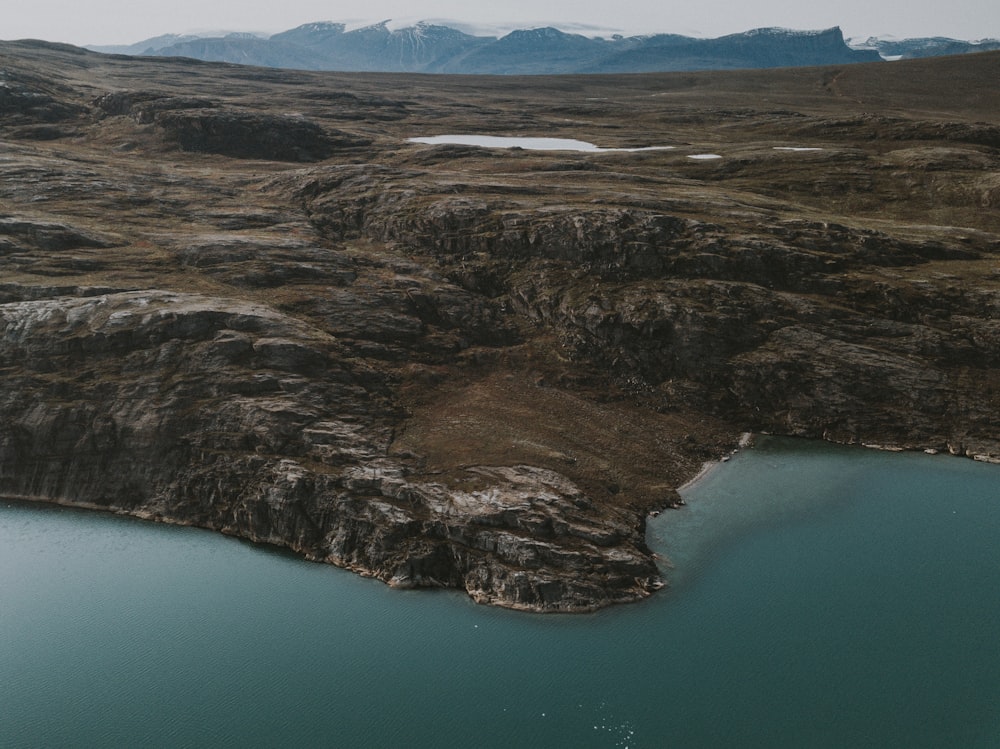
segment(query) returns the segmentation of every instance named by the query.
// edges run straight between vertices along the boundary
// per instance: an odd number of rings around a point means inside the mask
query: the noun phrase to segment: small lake
[[[934,747],[997,747],[1000,736],[1000,468],[949,457],[889,453],[767,438],[709,473],[686,492],[687,508],[662,514],[651,523],[650,542],[671,556],[673,586],[645,602],[580,616],[529,615],[476,606],[461,594],[398,591],[343,571],[196,529],[165,526],[79,511],[0,501],[0,745],[6,749],[65,746],[222,747],[327,746],[402,747]]]
[[[525,150],[593,152],[632,152],[666,150],[673,150],[674,146],[663,146],[632,148],[603,148],[591,143],[574,139],[539,137],[513,137],[474,135],[440,135],[436,136],[409,138],[408,142],[432,145],[462,145],[504,149],[520,148]]]

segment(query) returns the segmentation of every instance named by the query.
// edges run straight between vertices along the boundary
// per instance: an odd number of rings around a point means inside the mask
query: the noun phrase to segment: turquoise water
[[[1000,747],[1000,468],[947,457],[881,453],[772,439],[722,465],[688,491],[688,508],[659,516],[649,530],[653,546],[670,549],[673,586],[646,602],[583,616],[535,616],[478,607],[459,594],[393,591],[373,581],[199,530],[161,526],[77,511],[0,503],[0,747],[170,746],[571,747]]]

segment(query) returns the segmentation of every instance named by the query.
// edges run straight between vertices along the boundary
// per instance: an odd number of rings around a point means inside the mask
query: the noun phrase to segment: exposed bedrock
[[[557,336],[564,350],[580,363],[595,364],[660,409],[701,408],[747,428],[842,441],[942,449],[987,459],[1000,458],[998,435],[1000,288],[982,278],[969,285],[947,271],[969,272],[964,263],[993,257],[1000,249],[995,235],[973,231],[930,231],[918,238],[829,222],[784,218],[719,202],[712,223],[645,207],[554,204],[529,211],[518,206],[516,194],[490,202],[476,197],[439,195],[415,173],[407,173],[408,190],[398,187],[390,170],[375,178],[339,168],[332,174],[313,173],[295,187],[319,229],[335,237],[355,233],[394,243],[430,258],[453,281],[488,296]]]
[[[155,121],[183,150],[212,153],[239,158],[305,162],[319,161],[328,158],[339,149],[352,148],[368,144],[367,140],[339,132],[335,133],[327,132],[317,124],[300,117],[231,111],[217,109],[164,111],[155,115]]]
[[[1000,164],[997,99],[982,92],[1000,68],[997,52],[922,62],[783,71],[532,79],[357,75],[264,70],[183,60],[105,56],[42,42],[2,42],[0,70],[0,495],[71,504],[204,527],[286,548],[401,586],[458,588],[485,603],[541,611],[577,611],[644,597],[661,583],[643,532],[645,513],[680,503],[676,488],[752,430],[898,447],[935,448],[987,460],[1000,456]],[[418,145],[410,137],[447,132],[580,138],[607,147],[671,146],[653,151],[577,153]]]
[[[478,601],[531,610],[584,610],[643,597],[660,585],[657,569],[644,542],[642,520],[631,513],[599,511],[569,479],[554,472],[528,466],[470,467],[477,488],[465,490],[412,479],[405,459],[388,456],[393,424],[399,421],[383,376],[348,356],[329,334],[262,306],[188,294],[142,291],[0,304],[0,365],[6,381],[0,401],[0,494],[122,511],[146,518],[197,525],[293,549],[311,559],[331,562],[403,587],[462,587]]]
[[[260,159],[295,162],[315,162],[328,158],[336,152],[370,144],[370,140],[340,131],[329,130],[301,116],[272,114],[221,107],[217,102],[195,97],[172,96],[146,91],[121,91],[102,95],[95,100],[94,105],[102,117],[127,116],[139,125],[156,125],[164,132],[167,138],[186,151],[218,154],[235,158]]]

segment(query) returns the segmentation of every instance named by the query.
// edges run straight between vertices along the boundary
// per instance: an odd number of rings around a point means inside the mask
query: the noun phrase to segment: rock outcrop
[[[239,158],[302,162],[312,162],[327,159],[339,149],[354,148],[369,144],[367,140],[342,133],[333,134],[326,132],[317,124],[300,117],[294,117],[209,109],[199,110],[165,111],[155,116],[154,120],[167,134],[168,138],[177,142],[183,150],[212,153]],[[145,108],[141,116],[149,116]]]
[[[415,195],[409,186],[421,183],[422,174],[385,175],[376,187],[370,176],[346,178],[340,168],[328,193],[322,175],[298,188],[320,230],[335,238],[363,234],[433,256],[453,280],[476,292],[503,295],[510,308],[555,334],[577,361],[597,362],[621,382],[669,410],[680,401],[761,430],[848,442],[928,447],[1000,458],[993,405],[999,386],[992,319],[1000,310],[1000,289],[981,286],[971,293],[948,278],[904,275],[937,260],[958,264],[988,259],[1000,251],[994,235],[908,239],[883,232],[824,222],[758,217],[716,225],[648,209],[553,206],[524,210],[523,197],[492,204],[474,198]],[[325,201],[336,195],[332,211]]]
[[[997,104],[973,93],[1000,68],[998,56],[833,70],[534,81],[531,88],[501,80],[332,75],[244,69],[178,60],[130,60],[33,42],[0,44],[0,201],[0,496],[69,504],[208,528],[289,549],[399,586],[461,588],[479,602],[535,611],[580,611],[643,598],[664,583],[643,534],[647,512],[681,504],[676,488],[751,430],[1000,459],[1000,221],[997,217]],[[618,146],[673,145],[673,150],[579,154],[414,145],[407,138],[431,129],[603,137]],[[919,118],[899,103],[919,95]]]
[[[190,523],[257,541],[287,546],[314,560],[332,562],[404,587],[464,587],[476,600],[532,610],[579,610],[643,597],[659,585],[659,575],[644,544],[642,520],[625,511],[610,520],[573,483],[557,473],[527,466],[469,468],[484,487],[470,492],[410,478],[411,466],[388,455],[393,420],[382,376],[351,360],[331,336],[261,306],[164,291],[150,290],[0,304],[0,368],[6,373],[0,439],[0,485],[4,495],[101,508],[164,521]]]
[[[272,160],[294,162],[313,162],[325,160],[338,151],[355,149],[371,144],[369,139],[339,131],[328,130],[301,116],[277,115],[226,108],[211,100],[184,96],[169,96],[149,91],[121,91],[101,95],[93,103],[104,116],[126,116],[143,125],[155,124],[164,132],[166,139],[186,151],[218,154],[235,158]]]

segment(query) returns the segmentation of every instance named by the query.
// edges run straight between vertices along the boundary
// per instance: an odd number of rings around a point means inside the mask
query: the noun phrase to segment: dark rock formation
[[[202,110],[168,111],[156,116],[155,120],[183,150],[212,153],[239,158],[305,162],[318,161],[328,158],[338,149],[362,146],[369,141],[344,134],[328,133],[316,124],[303,118],[209,109]]]
[[[215,108],[217,104],[209,100],[190,97],[167,96],[153,92],[133,92],[123,91],[104,94],[96,99],[94,103],[100,111],[110,116],[131,116],[137,123],[146,124],[154,122],[160,113],[175,110],[202,110]]]
[[[990,407],[971,417],[968,404],[1000,389],[988,323],[1000,308],[1000,291],[981,289],[971,298],[948,283],[949,293],[926,279],[873,283],[852,275],[873,268],[914,268],[934,260],[971,261],[1000,251],[992,236],[979,241],[906,240],[879,232],[826,223],[780,220],[749,235],[742,226],[708,224],[651,210],[552,207],[525,211],[466,198],[419,199],[420,209],[407,205],[392,185],[420,182],[412,171],[397,182],[388,174],[379,188],[365,182],[352,210],[350,180],[338,169],[335,212],[328,220],[322,177],[300,188],[319,227],[336,237],[356,233],[405,244],[446,266],[455,280],[480,293],[505,294],[512,309],[555,333],[577,360],[599,363],[625,386],[643,391],[669,409],[680,399],[757,429],[840,441],[925,446],[1000,458],[1000,442]]]
[[[6,495],[122,511],[146,518],[195,524],[257,541],[285,545],[312,559],[332,562],[404,587],[464,587],[476,600],[538,610],[577,610],[642,597],[658,585],[658,573],[644,545],[642,520],[623,511],[612,523],[570,481],[556,473],[527,466],[473,468],[485,488],[467,492],[413,479],[406,464],[387,457],[393,420],[383,376],[348,358],[331,336],[263,307],[164,291],[147,291],[0,304],[0,369],[8,373],[0,408],[5,420],[0,442],[0,485]]]
[[[114,241],[61,223],[27,220],[15,217],[0,218],[0,246],[11,252],[20,250],[25,251],[36,249],[47,251],[58,251],[76,248],[107,248],[115,245]]]
[[[141,125],[156,123],[166,134],[168,139],[187,151],[218,154],[235,158],[260,159],[296,162],[312,162],[324,160],[340,150],[354,149],[370,144],[370,140],[340,131],[327,130],[303,117],[266,114],[222,108],[214,101],[198,98],[166,95],[145,91],[104,93],[93,104],[106,116],[128,116]]]
[[[0,49],[4,80],[18,82],[0,117],[6,150],[0,164],[0,495],[71,504],[203,527],[283,547],[405,587],[458,587],[484,603],[541,611],[578,611],[643,598],[662,584],[643,532],[646,512],[680,504],[676,488],[752,429],[848,442],[944,450],[985,460],[1000,459],[1000,272],[1000,236],[996,101],[981,95],[981,82],[997,76],[1000,56],[781,72],[537,79],[530,89],[506,79],[331,75],[241,68],[181,60],[109,58],[57,45],[6,42]],[[615,146],[672,145],[674,150],[580,154],[415,145],[406,138],[428,131],[564,135]]]

